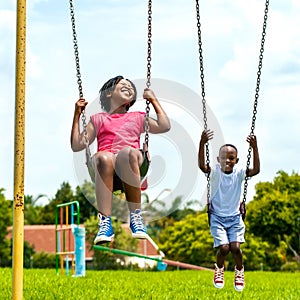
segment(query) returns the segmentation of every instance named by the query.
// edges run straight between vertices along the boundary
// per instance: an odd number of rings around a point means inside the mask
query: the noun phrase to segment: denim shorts
[[[240,214],[235,216],[223,217],[218,216],[211,213],[210,220],[210,231],[214,239],[214,247],[219,247],[220,245],[229,244],[233,242],[245,243],[244,235],[245,231],[245,225]]]

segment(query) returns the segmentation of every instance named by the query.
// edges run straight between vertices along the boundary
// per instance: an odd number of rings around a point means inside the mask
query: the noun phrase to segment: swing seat
[[[145,176],[145,178],[141,183],[141,191],[143,191],[147,190],[148,186],[147,176],[146,178]]]
[[[141,184],[140,187],[142,191],[145,191],[148,187],[147,175],[150,164],[150,158],[149,153],[145,148],[140,150],[142,153],[143,157],[143,161],[141,166],[140,167],[140,180]],[[116,173],[114,173],[113,184],[113,191],[122,190],[120,191],[124,192],[124,189],[122,181]]]
[[[147,189],[148,187],[147,174],[149,167],[150,163],[150,159],[149,152],[146,150],[142,150],[141,148],[141,151],[143,155],[143,162],[141,166],[140,167],[141,190],[143,191]],[[92,160],[92,158],[90,155],[89,149],[87,147],[86,156],[86,163],[90,177],[93,183],[95,183],[95,172]],[[116,173],[114,173],[113,182],[113,191],[122,190],[120,191],[124,192],[123,182],[122,181]]]
[[[113,191],[117,191],[120,190],[120,191],[124,192],[124,188],[122,180],[119,177],[115,172],[113,180]],[[141,182],[141,187],[140,185],[141,191],[143,191],[147,190],[148,186],[147,176]]]

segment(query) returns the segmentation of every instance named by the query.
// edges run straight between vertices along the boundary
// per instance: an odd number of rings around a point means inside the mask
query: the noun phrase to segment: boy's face
[[[220,149],[219,155],[217,158],[217,159],[220,164],[221,169],[224,173],[228,174],[232,173],[234,166],[238,163],[237,152],[235,148],[230,146],[225,146]]]

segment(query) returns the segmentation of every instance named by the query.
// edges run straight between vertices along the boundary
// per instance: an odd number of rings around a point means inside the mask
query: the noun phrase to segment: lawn
[[[234,290],[233,283],[233,272],[225,272],[225,287],[221,290],[215,289],[212,283],[213,272],[207,271],[192,271],[188,270],[180,271],[150,272],[138,271],[87,271],[86,277],[78,278],[74,278],[70,276],[56,276],[55,270],[24,269],[24,284],[23,295],[25,300],[54,300],[62,299],[66,300],[119,299],[156,299],[178,299],[182,300],[187,299],[208,299],[212,300],[217,299],[242,299],[269,300],[274,299],[278,300],[291,299],[296,300],[300,299],[300,273],[245,272],[246,286],[243,292],[239,293]],[[0,269],[0,285],[1,283],[0,296],[0,300],[11,299],[12,285],[12,273],[11,269]]]

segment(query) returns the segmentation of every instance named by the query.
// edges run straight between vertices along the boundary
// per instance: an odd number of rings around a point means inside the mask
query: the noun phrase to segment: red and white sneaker
[[[244,274],[244,266],[241,270],[237,270],[236,265],[234,271],[235,272],[234,283],[234,287],[236,291],[240,292],[244,289],[245,285]]]
[[[218,267],[216,263],[215,265],[214,278],[213,283],[216,288],[220,289],[224,287],[224,266],[221,268]]]

